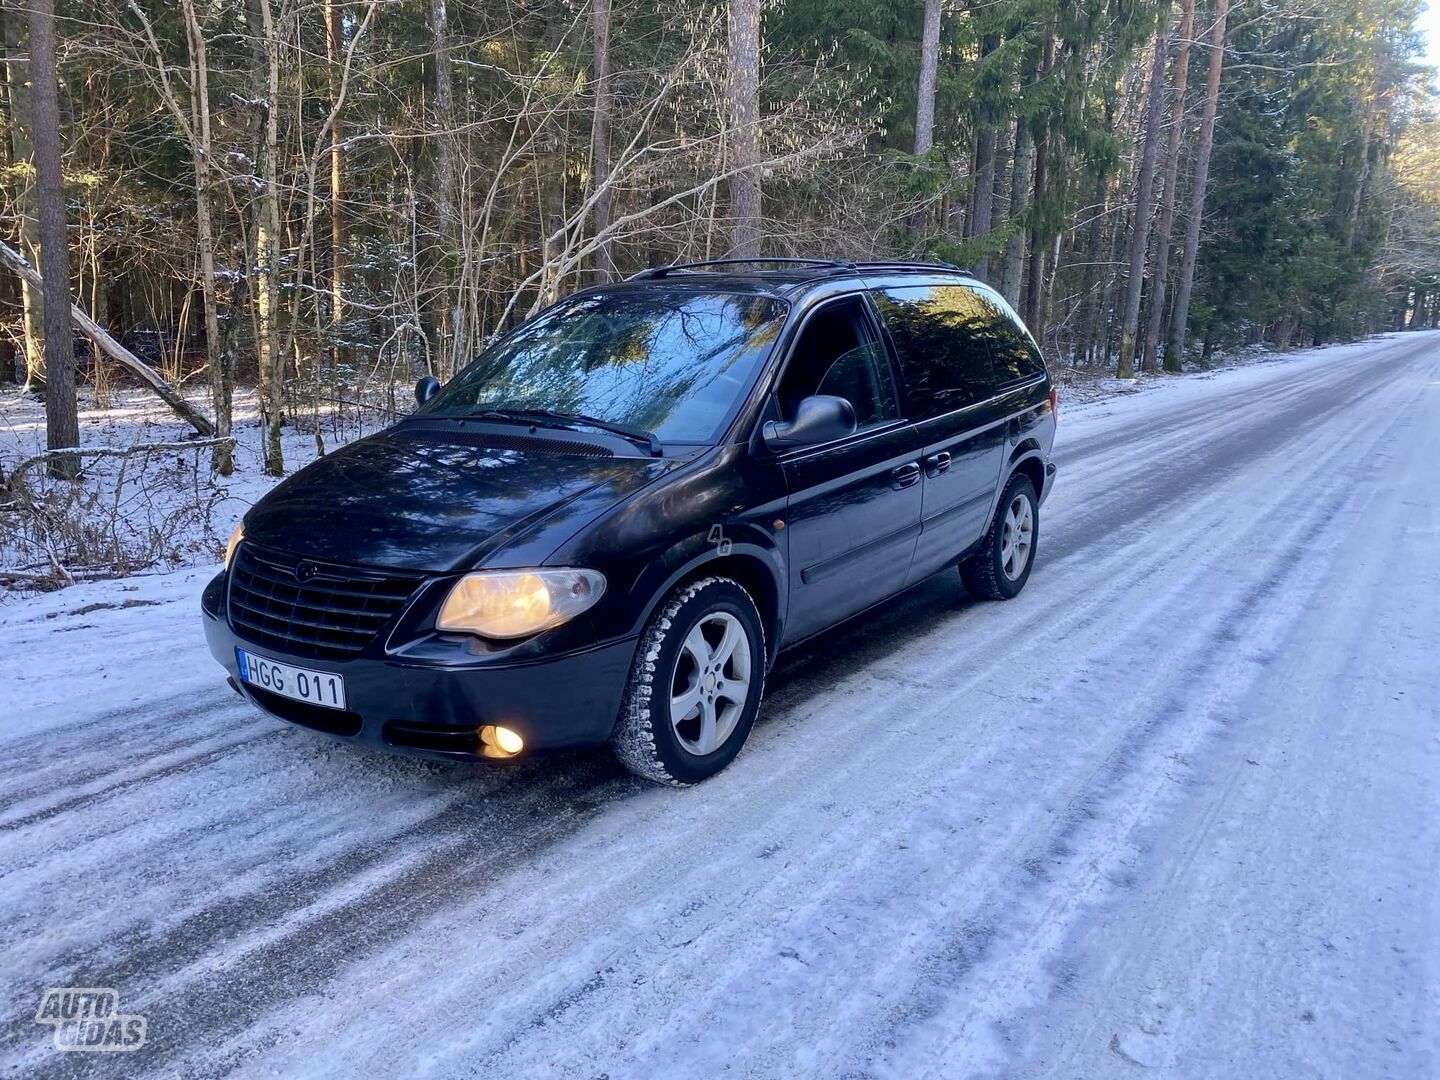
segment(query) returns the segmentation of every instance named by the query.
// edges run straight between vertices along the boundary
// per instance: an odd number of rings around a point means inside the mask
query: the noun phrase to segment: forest
[[[264,471],[285,475],[281,425],[331,408],[395,411],[418,375],[449,376],[494,336],[570,291],[664,263],[728,256],[908,257],[957,263],[994,283],[1027,319],[1053,366],[1114,372],[1174,371],[1231,347],[1262,343],[1279,349],[1440,322],[1440,126],[1415,24],[1420,0],[744,0],[650,4],[618,0],[139,0],[7,0],[0,175],[0,376],[46,394],[52,449],[73,446],[75,384],[99,402],[132,373],[116,356],[139,358],[200,433],[219,436],[211,467],[227,474],[236,395],[254,392],[266,430]],[[73,332],[65,294],[99,335]]]

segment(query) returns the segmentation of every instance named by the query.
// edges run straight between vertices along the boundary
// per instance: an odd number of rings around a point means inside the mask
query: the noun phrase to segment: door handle
[[[935,476],[948,470],[953,459],[949,452],[941,452],[930,456],[925,461],[926,473],[930,476]]]
[[[902,489],[914,485],[920,478],[921,472],[919,464],[914,461],[895,468],[891,472],[892,486],[897,489]]]

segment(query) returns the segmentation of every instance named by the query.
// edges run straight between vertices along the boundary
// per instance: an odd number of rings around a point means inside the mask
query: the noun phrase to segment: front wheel
[[[1007,483],[994,518],[979,548],[974,555],[960,564],[960,573],[967,588],[973,595],[990,599],[1011,599],[1023,589],[1031,571],[1038,541],[1039,508],[1034,486],[1028,477],[1018,473]]]
[[[762,695],[766,656],[763,626],[756,606],[747,592],[732,579],[711,576],[682,585],[660,605],[642,634],[611,744],[621,764],[645,779],[678,786],[697,783],[719,772],[737,755],[752,728]]]

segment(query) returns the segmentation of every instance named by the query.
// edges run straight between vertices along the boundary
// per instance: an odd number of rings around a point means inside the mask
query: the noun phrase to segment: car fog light
[[[494,757],[511,757],[520,753],[524,747],[523,738],[515,731],[506,727],[493,725],[485,725],[478,728],[477,733],[482,745],[481,752],[483,756]]]

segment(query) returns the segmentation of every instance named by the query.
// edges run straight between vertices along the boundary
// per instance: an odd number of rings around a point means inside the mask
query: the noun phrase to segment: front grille
[[[284,720],[310,729],[338,736],[352,737],[359,734],[364,724],[361,716],[353,712],[328,709],[280,696],[253,685],[246,684],[245,689],[262,708]]]
[[[229,617],[234,630],[249,641],[294,655],[333,660],[350,658],[370,643],[411,597],[423,580],[417,575],[356,569],[264,550],[242,543],[233,560],[229,598]],[[314,573],[302,581],[296,570],[304,564],[301,574]]]
[[[421,722],[395,720],[386,724],[383,730],[383,737],[387,744],[398,747],[418,749],[467,758],[478,757],[481,746],[475,725],[467,727],[429,724]]]

